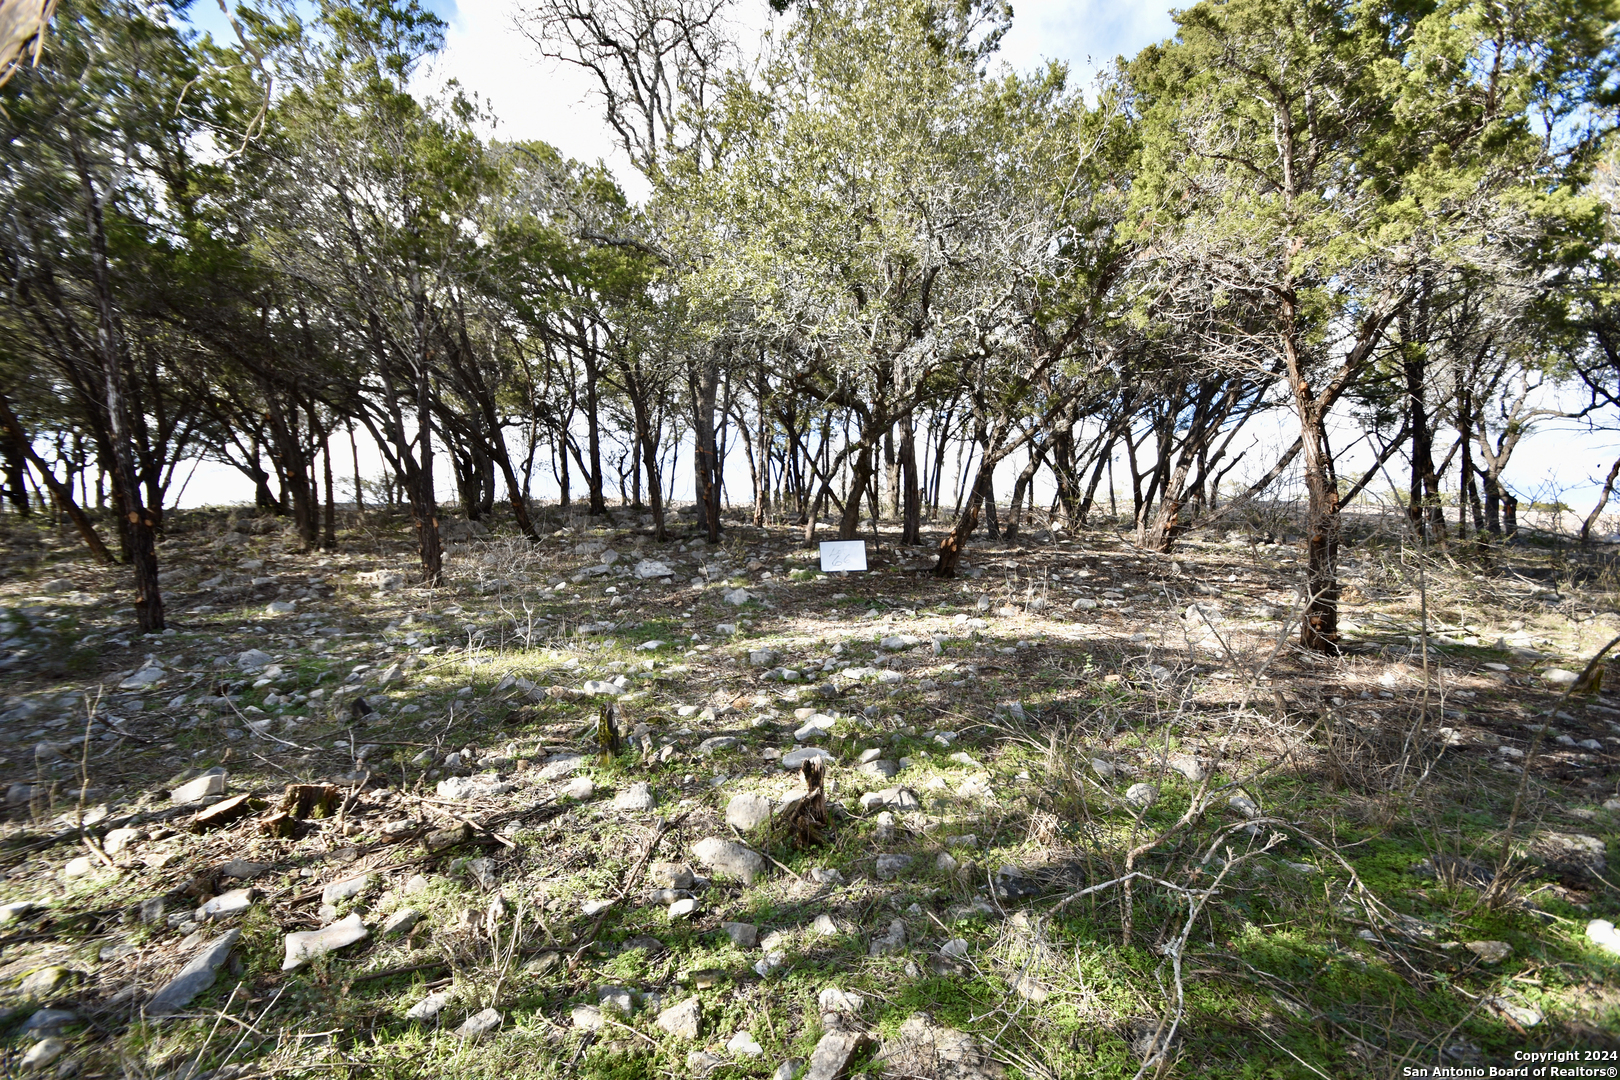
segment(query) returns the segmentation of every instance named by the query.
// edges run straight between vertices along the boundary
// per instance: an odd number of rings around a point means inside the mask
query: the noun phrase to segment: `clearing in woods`
[[[1618,955],[1597,921],[1618,911],[1605,849],[1614,832],[1620,700],[1564,685],[1615,631],[1610,575],[1530,544],[1467,565],[1387,539],[1368,523],[1346,555],[1346,656],[1332,659],[1296,648],[1298,549],[1251,535],[1196,533],[1171,556],[1142,553],[1101,530],[971,546],[964,581],[940,582],[886,536],[865,574],[825,577],[795,531],[730,523],[719,546],[682,531],[667,544],[552,509],[541,545],[452,523],[445,587],[415,588],[408,525],[379,513],[345,516],[341,554],[303,556],[275,520],[206,510],[172,514],[161,550],[173,623],[160,638],[130,635],[125,601],[62,533],[10,519],[3,600],[5,833],[0,942],[6,1072],[43,1057],[90,1077],[407,1076],[789,1076],[854,1068],[891,1076],[1390,1076],[1408,1066],[1507,1064],[1519,1050],[1615,1049]],[[825,761],[825,813],[796,808],[806,757]],[[620,749],[605,756],[597,724],[612,701]]]

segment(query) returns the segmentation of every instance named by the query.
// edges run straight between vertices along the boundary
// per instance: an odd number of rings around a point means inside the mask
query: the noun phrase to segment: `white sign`
[[[820,546],[821,570],[825,572],[846,571],[867,571],[867,564],[865,540],[855,541],[822,541]]]

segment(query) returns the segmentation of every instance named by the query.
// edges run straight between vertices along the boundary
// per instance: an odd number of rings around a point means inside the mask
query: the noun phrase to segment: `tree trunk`
[[[1417,536],[1428,541],[1443,542],[1445,531],[1443,510],[1440,504],[1437,478],[1432,454],[1433,432],[1426,405],[1425,360],[1421,348],[1408,344],[1403,366],[1409,403],[1409,423],[1411,443],[1408,518]]]
[[[335,502],[332,460],[330,442],[331,433],[329,429],[323,437],[323,458],[325,494],[323,545],[327,551],[336,550],[335,529]]]
[[[29,517],[33,510],[27,494],[25,477],[27,458],[26,449],[19,436],[12,432],[8,424],[7,430],[0,433],[0,454],[4,459],[4,468],[6,479],[6,497],[21,517]]]
[[[1008,521],[1003,531],[1004,538],[1011,540],[1018,536],[1020,531],[1020,510],[1031,487],[1033,476],[1043,462],[1043,454],[1031,450],[1030,459],[1015,481],[1012,494]]]
[[[853,468],[852,481],[846,497],[838,534],[840,541],[857,539],[862,499],[873,473],[873,453],[870,443],[863,443],[858,450]]]
[[[364,509],[363,496],[363,485],[358,454],[357,443],[352,419],[348,419],[346,423],[353,458],[354,480],[354,491],[355,505],[357,513],[363,513]]]
[[[586,410],[589,468],[589,515],[603,517],[606,513],[603,470],[601,460],[600,422],[598,398],[598,368],[595,341],[595,328],[593,327],[590,340],[586,343],[583,355],[586,379]]]
[[[419,271],[412,271],[411,287],[413,294],[414,366],[419,453],[416,482],[411,493],[411,508],[418,535],[418,550],[422,571],[422,584],[432,587],[443,585],[442,548],[433,473],[433,459],[430,373],[427,352],[426,302]]]
[[[968,540],[978,524],[981,503],[988,501],[987,479],[989,470],[985,467],[981,458],[981,464],[974,478],[970,493],[967,498],[965,511],[961,513],[953,529],[940,543],[936,564],[932,571],[934,576],[948,579],[956,576],[960,558]]]
[[[695,494],[697,498],[708,541],[718,543],[720,530],[720,467],[715,424],[715,410],[719,386],[719,359],[711,355],[703,359],[689,375],[693,397]]]
[[[912,415],[908,413],[902,422],[899,452],[903,504],[902,511],[902,532],[900,543],[904,545],[920,545],[921,496],[919,482]]]
[[[1584,520],[1579,533],[1579,540],[1582,545],[1590,544],[1592,529],[1610,499],[1620,473],[1620,459],[1617,459],[1609,471],[1597,503]]]
[[[901,464],[896,455],[894,435],[892,429],[885,432],[883,442],[886,493],[890,518],[898,520],[902,512],[901,506],[900,477]]]
[[[143,505],[134,467],[121,349],[118,342],[104,220],[99,195],[76,136],[71,139],[72,155],[85,198],[85,218],[90,241],[97,320],[97,348],[103,371],[114,469],[121,502],[120,511],[127,528],[136,593],[135,606],[138,628],[143,633],[159,633],[165,628],[164,608],[159,588],[155,540],[156,520],[148,508]]]

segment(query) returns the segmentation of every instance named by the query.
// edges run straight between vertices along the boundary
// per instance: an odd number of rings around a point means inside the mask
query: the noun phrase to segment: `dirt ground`
[[[408,522],[377,511],[341,514],[338,551],[300,554],[285,522],[236,509],[174,512],[160,549],[170,630],[134,635],[124,571],[93,566],[66,529],[0,518],[0,874],[0,1073],[198,1080],[272,1076],[897,1077],[1387,1077],[1409,1068],[1513,1066],[1519,1053],[1580,1052],[1602,1069],[1620,1064],[1620,939],[1604,928],[1620,911],[1606,857],[1620,808],[1620,683],[1569,685],[1620,628],[1612,563],[1535,540],[1492,552],[1414,549],[1389,522],[1359,520],[1344,553],[1346,655],[1328,659],[1293,646],[1303,567],[1286,528],[1195,532],[1168,557],[1137,551],[1111,528],[971,544],[961,580],[932,579],[927,554],[880,533],[867,574],[822,575],[798,528],[729,522],[719,546],[702,542],[688,514],[663,545],[627,510],[606,523],[548,506],[545,541],[532,547],[500,524],[447,523],[447,585],[417,588]]]

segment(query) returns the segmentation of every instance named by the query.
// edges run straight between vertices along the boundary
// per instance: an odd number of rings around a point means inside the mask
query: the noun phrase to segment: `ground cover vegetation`
[[[1596,429],[1620,420],[1613,3],[1201,3],[1177,15],[1177,35],[1077,87],[1061,65],[1014,73],[996,55],[1013,13],[995,2],[785,2],[757,44],[722,0],[536,0],[516,24],[540,57],[582,68],[647,196],[630,200],[608,169],[493,136],[491,104],[425,82],[445,26],[414,2],[239,6],[230,42],[194,35],[166,3],[0,3],[0,448],[6,512],[0,515],[0,1065],[30,1075],[237,1080],[258,1076],[1347,1077],[1514,1064],[1518,1052],[1620,1052],[1620,906],[1605,855],[1620,809],[1620,704],[1605,673],[1620,627],[1606,510],[1620,463],[1584,517],[1509,486],[1508,463],[1538,422],[1573,412]],[[190,467],[204,459],[240,470],[256,494],[240,508],[177,509]],[[867,539],[870,572],[821,574],[817,538]],[[724,462],[742,456],[750,488],[727,490]],[[362,476],[361,442],[381,452],[383,475]],[[1360,422],[1349,476],[1341,420]],[[683,466],[696,502],[672,499]]]

